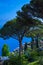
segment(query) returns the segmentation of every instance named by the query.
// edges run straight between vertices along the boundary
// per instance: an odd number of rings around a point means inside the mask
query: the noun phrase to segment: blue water
[[[1,38],[0,39],[0,56],[2,52],[2,48],[4,44],[7,44],[9,48],[10,53],[11,52],[18,47],[19,47],[19,42],[16,40],[12,38],[5,40]],[[22,41],[22,43],[29,42],[31,42],[31,38],[28,38],[24,37]]]

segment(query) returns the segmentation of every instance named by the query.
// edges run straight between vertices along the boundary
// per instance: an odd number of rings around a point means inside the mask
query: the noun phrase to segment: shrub
[[[11,57],[10,55],[9,64],[10,65],[27,65],[28,62],[27,61],[24,56],[23,54],[21,57],[12,55]]]
[[[7,61],[6,59],[3,63],[3,65],[9,65],[8,59]]]
[[[9,56],[9,50],[7,45],[5,43],[2,49],[2,56]]]
[[[41,56],[39,62],[40,65],[43,65],[43,56]]]
[[[43,56],[43,51],[39,51],[39,55],[42,56]]]
[[[38,59],[39,58],[39,54],[37,48],[35,51],[34,49],[32,50],[33,49],[28,49],[26,53],[25,54],[25,58],[28,59],[28,62],[32,62]]]
[[[34,62],[27,64],[30,65],[40,65],[39,62],[40,61],[34,61]]]

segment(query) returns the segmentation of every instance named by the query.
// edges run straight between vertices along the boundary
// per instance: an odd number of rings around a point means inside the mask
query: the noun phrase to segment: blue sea
[[[0,57],[2,53],[2,48],[4,44],[7,44],[9,48],[10,53],[11,52],[15,50],[13,49],[16,49],[18,46],[19,48],[19,41],[15,39],[11,38],[5,40],[2,38],[0,38]],[[23,45],[26,41],[27,43],[31,42],[31,38],[24,37],[22,41],[22,43]]]

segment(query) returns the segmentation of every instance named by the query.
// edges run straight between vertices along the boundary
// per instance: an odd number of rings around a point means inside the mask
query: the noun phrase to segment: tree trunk
[[[32,38],[31,49],[33,49],[34,40],[32,36]]]
[[[22,40],[20,38],[19,43],[19,54],[20,58],[21,56],[23,48],[22,45]]]
[[[39,48],[38,41],[38,36],[36,36],[36,48]]]

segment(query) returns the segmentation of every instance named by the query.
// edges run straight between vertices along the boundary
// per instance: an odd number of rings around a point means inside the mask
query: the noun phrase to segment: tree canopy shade
[[[36,44],[36,48],[39,48],[38,39],[41,39],[39,38],[43,37],[43,26],[42,25],[38,26],[41,27],[39,29],[31,31],[31,32],[25,35],[32,38],[31,48],[33,49],[34,42],[34,38],[35,38]]]
[[[23,6],[20,12],[19,10],[17,13],[17,15],[16,19],[9,21],[4,25],[0,32],[0,37],[4,38],[5,39],[10,38],[8,37],[12,37],[18,40],[19,42],[19,48],[20,46],[19,51],[20,56],[21,55],[22,49],[22,40],[25,35],[26,37],[27,31],[28,33],[33,30],[34,30],[34,27],[38,26],[41,22],[33,18],[29,13],[31,13],[31,11],[27,10],[30,8],[26,7]]]
[[[31,4],[27,4],[22,7],[22,8],[25,12],[29,12],[27,13],[34,17],[42,18],[43,20],[43,0],[31,0],[30,3]],[[25,10],[25,8],[26,8],[26,9]]]
[[[30,4],[32,8],[33,12],[34,15],[39,17],[42,18],[43,18],[43,0],[31,0]]]

